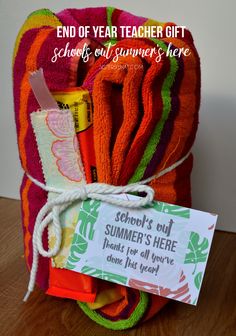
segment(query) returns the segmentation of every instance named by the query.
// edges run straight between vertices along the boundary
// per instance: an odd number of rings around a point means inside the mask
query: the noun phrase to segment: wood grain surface
[[[153,319],[137,327],[127,331],[110,331],[94,323],[80,310],[75,301],[60,299],[48,296],[37,288],[27,303],[21,302],[27,287],[29,276],[24,262],[23,253],[22,233],[20,219],[20,201],[0,198],[0,223],[1,227],[0,238],[0,286],[1,290],[0,297],[0,335],[29,336],[65,336],[69,335],[88,336],[108,336],[116,334],[118,336],[139,336],[143,335],[152,336],[236,336],[236,234],[221,232],[216,232],[214,238],[197,308],[192,306],[172,301]]]

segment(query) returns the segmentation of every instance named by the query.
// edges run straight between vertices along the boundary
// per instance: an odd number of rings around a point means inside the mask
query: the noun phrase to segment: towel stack
[[[30,119],[31,112],[39,110],[39,106],[34,96],[29,83],[29,73],[43,67],[46,83],[58,101],[61,92],[66,96],[70,92],[79,92],[79,96],[92,106],[92,115],[86,130],[78,129],[77,136],[87,182],[97,181],[117,185],[123,185],[144,179],[173,164],[189,152],[194,141],[197,129],[200,98],[200,62],[190,32],[186,30],[183,38],[168,38],[164,36],[160,39],[121,38],[120,31],[121,26],[175,26],[173,23],[162,23],[133,15],[119,9],[103,8],[67,9],[55,15],[50,10],[44,9],[34,12],[29,16],[19,32],[15,45],[13,65],[15,116],[20,158],[23,169],[38,180],[44,182],[44,177],[37,145]],[[151,317],[165,305],[167,299],[86,276],[64,269],[52,267],[48,259],[40,257],[37,278],[38,285],[49,294],[79,300],[79,304],[85,313],[98,323],[112,329],[125,329]],[[77,48],[85,42],[89,44],[92,51],[98,46],[106,46],[111,42],[112,48],[135,49],[146,49],[160,46],[164,52],[169,48],[189,48],[190,56],[171,57],[164,54],[160,62],[149,56],[119,56],[115,64],[111,57],[92,56],[90,62],[84,64],[80,57],[71,57],[58,58],[54,64],[51,60],[55,48],[64,48],[69,41],[70,48]],[[155,198],[162,201],[189,207],[191,203],[190,181],[193,159],[191,154],[179,167],[149,184],[155,189]],[[47,200],[48,194],[35,185],[24,175],[21,187],[22,220],[24,236],[25,257],[29,270],[32,264],[32,236],[37,213]],[[56,26],[116,26],[118,31],[117,38],[107,39],[90,36],[84,41],[78,38],[57,38]],[[43,241],[47,246],[47,235]]]

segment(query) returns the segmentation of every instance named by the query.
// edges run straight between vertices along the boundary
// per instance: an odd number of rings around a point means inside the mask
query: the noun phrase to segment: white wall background
[[[19,1],[11,0],[0,0],[0,154],[0,196],[19,198],[19,186],[22,174],[19,162],[16,141],[13,106],[11,68],[12,53],[15,40],[18,31],[28,14],[37,8],[49,8],[55,12],[68,7],[91,7],[108,5],[121,8],[135,14],[163,21],[171,21],[181,25],[186,25],[192,33],[201,58],[202,70],[202,99],[200,115],[200,124],[196,143],[194,147],[195,163],[192,179],[193,191],[193,207],[197,209],[219,213],[218,229],[236,231],[236,223],[234,213],[236,205],[236,184],[235,180],[236,166],[236,102],[235,98],[236,86],[236,70],[235,62],[236,56],[235,23],[236,1],[232,0],[221,1],[217,0],[162,0],[128,1],[120,0],[114,1],[34,0],[23,0]]]

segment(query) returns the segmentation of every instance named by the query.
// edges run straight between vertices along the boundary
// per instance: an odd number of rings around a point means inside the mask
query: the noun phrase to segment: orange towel
[[[104,8],[68,9],[55,15],[49,10],[40,10],[31,14],[19,33],[14,54],[14,92],[17,132],[20,156],[23,168],[42,183],[43,177],[38,153],[29,119],[30,112],[37,110],[38,105],[33,96],[28,83],[28,72],[43,66],[45,73],[45,77],[51,91],[62,91],[71,87],[76,88],[81,85],[92,94],[94,109],[94,137],[95,157],[86,155],[90,149],[80,135],[81,143],[85,143],[84,165],[89,164],[90,158],[97,165],[98,181],[119,184],[125,184],[137,181],[152,175],[176,161],[188,152],[194,140],[197,128],[200,96],[200,63],[190,32],[186,30],[184,38],[173,39],[164,37],[158,40],[128,39],[121,40],[121,26],[128,25],[135,27],[143,25],[157,25],[164,28],[171,23],[162,23],[136,16],[118,9]],[[141,291],[98,281],[78,275],[80,280],[67,270],[50,270],[50,280],[48,273],[49,265],[48,261],[40,257],[37,281],[41,288],[47,290],[49,281],[51,290],[55,289],[54,295],[70,296],[72,290],[83,295],[83,300],[92,301],[90,294],[94,295],[94,284],[98,286],[98,298],[102,297],[103,302],[108,303],[101,293],[105,294],[113,290],[119,294],[119,301],[113,302],[114,297],[112,292],[110,304],[101,306],[101,300],[96,311],[92,310],[86,303],[80,303],[81,308],[95,321],[111,329],[126,329],[153,316],[168,301],[164,298],[147,294]],[[57,25],[91,26],[117,26],[118,36],[112,39],[112,43],[125,49],[136,46],[145,49],[157,44],[165,50],[169,42],[173,43],[172,48],[185,46],[191,50],[191,57],[164,57],[159,64],[148,57],[120,57],[115,65],[101,56],[98,60],[93,56],[90,62],[81,68],[81,60],[77,58],[60,58],[54,65],[51,61],[53,47],[62,48],[68,41],[73,49],[81,43],[80,39],[57,39],[55,34]],[[181,166],[159,179],[151,183],[156,192],[155,197],[160,200],[187,206],[191,205],[190,184],[190,175],[192,167],[191,155]],[[34,185],[25,175],[21,187],[23,230],[26,262],[30,269],[32,261],[32,234],[37,213],[46,202],[47,194]],[[107,45],[110,38],[94,38],[93,34],[88,37],[92,51],[100,44]],[[89,169],[85,175],[89,182]],[[44,241],[46,247],[47,238],[45,234]],[[89,136],[91,140],[92,131]]]

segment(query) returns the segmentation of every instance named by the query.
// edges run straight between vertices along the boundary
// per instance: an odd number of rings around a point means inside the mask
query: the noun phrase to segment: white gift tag
[[[79,216],[66,266],[70,270],[106,280],[190,304],[196,305],[198,298],[212,240],[218,215],[156,201],[150,206],[137,209],[126,209],[100,201],[86,200],[81,205]],[[117,196],[127,199],[137,199],[137,196],[124,194]]]

